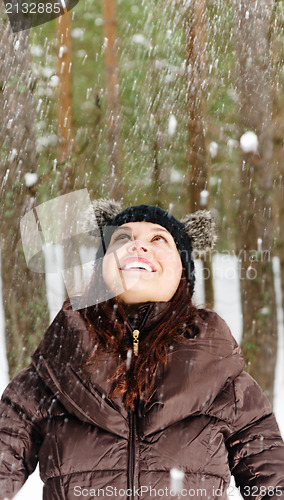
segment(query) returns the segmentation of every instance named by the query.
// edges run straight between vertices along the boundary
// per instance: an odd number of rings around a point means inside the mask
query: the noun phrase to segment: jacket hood
[[[141,404],[138,411],[138,424],[141,435],[149,435],[191,415],[205,413],[221,390],[244,370],[244,362],[241,351],[225,322],[214,312],[206,310],[199,310],[193,323],[189,326],[190,336],[182,343],[171,346],[166,366],[160,366],[157,371],[155,386],[146,403]],[[120,362],[118,358],[108,352],[101,354],[96,369],[88,379],[81,368],[92,346],[92,342],[85,321],[79,312],[64,306],[46,332],[32,358],[32,362],[40,377],[69,412],[81,420],[123,437],[128,438],[128,414],[120,397],[110,399],[109,395],[111,388],[110,377]],[[147,303],[142,306],[132,322],[128,321],[128,328],[130,332],[142,321],[143,328],[151,328],[163,315],[167,303]]]

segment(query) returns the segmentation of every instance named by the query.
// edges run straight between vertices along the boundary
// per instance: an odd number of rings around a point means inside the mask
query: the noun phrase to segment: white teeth
[[[144,269],[147,271],[152,272],[152,268],[147,263],[138,261],[134,261],[127,263],[123,268],[124,270],[131,269],[143,268]]]

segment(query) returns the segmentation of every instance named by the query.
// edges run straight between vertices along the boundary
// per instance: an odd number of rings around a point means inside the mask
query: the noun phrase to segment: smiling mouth
[[[138,262],[133,261],[126,264],[121,268],[120,269],[120,270],[125,271],[139,271],[154,272],[156,271],[152,269],[151,266],[144,262],[136,261]]]

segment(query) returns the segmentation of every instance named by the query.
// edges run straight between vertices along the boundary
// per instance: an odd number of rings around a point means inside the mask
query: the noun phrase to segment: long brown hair
[[[111,377],[112,387],[110,396],[122,396],[125,408],[134,409],[134,404],[137,399],[142,399],[146,401],[154,385],[156,373],[159,363],[166,365],[169,347],[176,342],[183,342],[188,332],[188,327],[195,316],[197,309],[193,306],[190,292],[184,271],[176,292],[163,311],[162,319],[158,320],[155,324],[151,323],[151,328],[143,330],[143,337],[139,343],[139,357],[131,356],[131,360],[126,356],[132,346],[132,338],[127,333],[127,314],[123,306],[115,297],[85,308],[81,311],[94,342],[94,346],[88,356],[84,369],[88,375],[96,369],[96,364],[101,352],[112,351],[121,361]],[[91,294],[101,270],[97,268],[96,278],[94,277],[86,294]]]

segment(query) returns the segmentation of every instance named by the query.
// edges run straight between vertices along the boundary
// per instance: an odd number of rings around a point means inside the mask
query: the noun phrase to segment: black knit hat
[[[149,222],[160,225],[170,232],[174,240],[181,259],[191,294],[193,295],[195,279],[195,275],[194,262],[192,256],[192,249],[191,240],[187,233],[186,233],[184,224],[173,217],[173,215],[156,206],[140,205],[126,208],[125,210],[119,213],[111,220],[106,225],[103,233],[101,236],[101,243],[96,254],[96,260],[100,259],[104,256],[109,244],[113,233],[117,227],[129,222]]]

